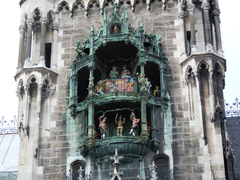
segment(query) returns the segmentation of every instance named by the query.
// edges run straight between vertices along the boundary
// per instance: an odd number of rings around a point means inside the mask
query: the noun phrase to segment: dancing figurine
[[[103,140],[105,137],[106,132],[107,134],[107,129],[106,131],[107,127],[106,121],[107,119],[103,113],[103,115],[99,117],[99,125],[101,137]]]
[[[128,79],[128,80],[124,82],[128,84],[124,87],[126,88],[122,90],[125,91],[128,89],[129,86],[129,88],[133,86],[134,86],[134,81],[132,77],[130,76],[123,76],[123,79]]]
[[[110,84],[109,85],[109,92],[117,92],[118,90],[118,88],[114,81],[112,80]]]
[[[132,127],[129,133],[129,134],[133,134],[133,136],[135,136],[135,132],[134,132],[136,128],[137,130],[138,124],[140,121],[140,119],[136,119],[136,115],[132,112],[130,116],[130,120],[132,121]]]
[[[125,124],[125,117],[122,122],[122,114],[120,114],[119,119],[119,121],[117,121],[117,115],[119,114],[117,114],[115,119],[115,123],[118,125],[117,130],[117,135],[120,136],[118,135],[122,136],[123,130],[123,124]]]

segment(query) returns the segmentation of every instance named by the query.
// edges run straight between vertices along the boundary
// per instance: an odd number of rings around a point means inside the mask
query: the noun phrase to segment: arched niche
[[[164,178],[168,179],[170,176],[170,170],[169,157],[167,155],[163,154],[158,154],[160,155],[155,156],[153,159],[155,163],[156,167],[157,165],[156,171],[159,177],[161,176],[161,178],[166,179]]]
[[[89,78],[89,69],[86,67],[84,67],[78,71],[78,88],[77,93],[78,99],[78,103],[84,101],[87,96],[88,96],[88,92]]]
[[[151,82],[152,86],[151,90],[154,90],[156,86],[159,86],[160,88],[160,76],[159,65],[153,62],[147,62],[145,66],[145,78],[149,78],[147,79]],[[152,92],[151,93],[152,95]]]
[[[117,125],[115,121],[116,116],[118,122],[120,114],[122,115],[122,121],[125,117],[125,123],[123,126],[123,136],[133,136],[128,134],[129,133],[132,126],[132,121],[129,119],[133,109],[137,119],[141,119],[140,104],[140,103],[119,102],[111,103],[112,102],[100,106],[96,106],[94,111],[95,113],[94,117],[94,121],[95,129],[98,134],[100,134],[99,125],[99,117],[103,115],[103,113],[105,113],[105,117],[107,117],[107,122],[106,120],[107,127],[107,131],[106,138],[111,137],[117,137]],[[138,128],[135,130],[135,134],[137,138],[141,133],[141,120],[138,124]],[[96,139],[100,139],[100,137],[96,137]]]
[[[71,180],[78,180],[79,175],[78,171],[80,168],[81,165],[82,169],[84,169],[84,171],[82,173],[82,177],[85,177],[85,170],[86,164],[85,162],[80,160],[78,160],[74,161],[71,165],[71,177],[72,175],[71,179],[72,178]]]
[[[135,46],[130,43],[126,44],[125,41],[117,41],[115,42],[110,42],[105,45],[106,46],[102,45],[97,49],[95,54],[102,64],[104,64],[105,69],[107,76],[108,76],[113,66],[116,66],[120,75],[123,68],[123,66],[126,65],[128,69],[132,72],[132,64],[136,57],[138,50]]]
[[[219,64],[217,62],[214,67],[213,78],[214,94],[214,96],[219,98],[222,99],[223,99],[223,85],[222,70]]]

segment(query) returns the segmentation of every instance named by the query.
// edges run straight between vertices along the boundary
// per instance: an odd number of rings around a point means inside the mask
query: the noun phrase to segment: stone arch
[[[17,98],[18,96],[20,101],[21,100],[23,99],[24,91],[23,81],[21,78],[19,82],[18,81],[17,92]]]
[[[42,13],[40,9],[37,7],[37,9],[36,7],[32,13],[32,18],[33,18],[35,22],[39,22],[41,17],[42,17]]]
[[[197,67],[198,67],[197,70],[198,72],[203,69],[207,69],[208,71],[209,67],[209,64],[205,61],[204,60],[200,62]]]
[[[27,85],[29,85],[36,82],[38,84],[39,83],[39,79],[33,74],[28,78],[27,83]],[[34,81],[34,79],[35,79],[35,80]]]
[[[76,0],[73,4],[71,12],[72,12],[72,17],[74,14],[74,10],[79,9],[77,8],[81,8],[85,9],[85,6],[84,1],[80,0]]]
[[[70,166],[71,166],[71,170],[72,178],[71,176],[72,180],[77,180],[79,176],[78,175],[78,171],[80,167],[81,166],[84,171],[82,173],[82,177],[86,177],[85,176],[86,171],[85,173],[86,162],[82,160],[76,160],[72,162]]]
[[[57,9],[56,12],[58,12],[58,13],[62,11],[64,9],[70,11],[70,7],[68,2],[66,1],[62,1],[57,5]]]
[[[160,174],[163,176],[161,177],[169,177],[170,171],[170,159],[168,155],[164,154],[159,154],[155,156],[154,155],[153,159],[155,163],[155,164],[157,167],[157,171],[163,169],[164,169],[166,170],[161,172],[164,174]]]
[[[190,82],[189,80],[191,80],[189,78],[191,74],[195,77],[195,74],[194,74],[192,66],[188,65],[188,66],[185,73],[185,79],[187,84],[191,83]]]
[[[47,21],[50,25],[51,24],[53,23],[55,18],[55,14],[53,10],[49,10],[47,14]]]

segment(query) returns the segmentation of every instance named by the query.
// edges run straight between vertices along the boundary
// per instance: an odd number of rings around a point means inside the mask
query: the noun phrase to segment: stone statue
[[[114,81],[112,80],[110,84],[109,85],[109,92],[117,92],[118,90],[118,88]]]
[[[131,76],[131,73],[128,69],[127,71],[127,66],[125,65],[124,64],[123,69],[121,73],[121,77],[127,76]]]
[[[107,119],[103,113],[103,115],[99,117],[99,125],[101,137],[103,140],[105,137],[106,132],[107,134],[107,129],[106,131],[107,127],[106,121]]]
[[[156,44],[157,50],[157,54],[160,55],[160,48],[162,43],[161,40],[162,36],[160,36],[156,35]]]
[[[146,76],[145,80],[146,86],[146,90],[150,96],[151,93],[151,87],[152,87],[151,83]]]
[[[135,135],[135,133],[134,132],[136,128],[137,130],[138,124],[140,121],[140,119],[136,119],[136,115],[132,112],[130,116],[130,120],[132,121],[132,127],[129,133],[129,134],[133,134],[134,137]]]
[[[128,80],[124,82],[128,84],[124,87],[126,88],[122,90],[125,91],[129,88],[127,87],[132,87],[134,85],[134,81],[132,77],[130,76],[123,76],[123,79],[128,79]]]
[[[102,80],[104,81],[100,80],[95,87],[95,94],[98,95],[104,94],[104,90],[105,92],[106,90],[103,84],[104,82],[105,84],[106,80]]]
[[[119,77],[119,72],[118,74],[117,68],[118,67],[114,66],[113,65],[112,70],[109,75],[110,78],[115,78]]]
[[[82,51],[79,39],[77,42],[77,44],[74,49],[75,49],[76,53],[76,58],[80,57],[78,56],[81,55],[83,51]]]
[[[153,90],[153,95],[157,97],[161,97],[161,92],[158,85],[157,87],[156,85],[154,92]]]
[[[118,125],[117,130],[117,134],[118,136],[122,136],[123,130],[123,124],[125,124],[125,117],[122,121],[122,114],[120,114],[118,122],[117,119],[117,115],[119,114],[117,114],[115,119],[115,123]]]

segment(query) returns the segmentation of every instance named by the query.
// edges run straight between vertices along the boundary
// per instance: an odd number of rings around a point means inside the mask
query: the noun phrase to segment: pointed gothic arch
[[[40,9],[37,7],[37,9],[36,7],[32,13],[32,18],[33,18],[35,22],[39,22],[41,17],[42,17],[42,13]]]
[[[65,9],[66,10],[70,11],[70,7],[68,2],[66,1],[62,1],[57,5],[57,9],[56,12],[58,12],[58,13]]]
[[[80,9],[81,8],[85,9],[85,4],[83,0],[77,0],[73,3],[71,11],[72,12],[72,16],[74,16],[74,11],[79,8]]]
[[[55,16],[55,12],[53,10],[49,10],[47,14],[47,21],[50,25],[51,24],[54,22]]]

